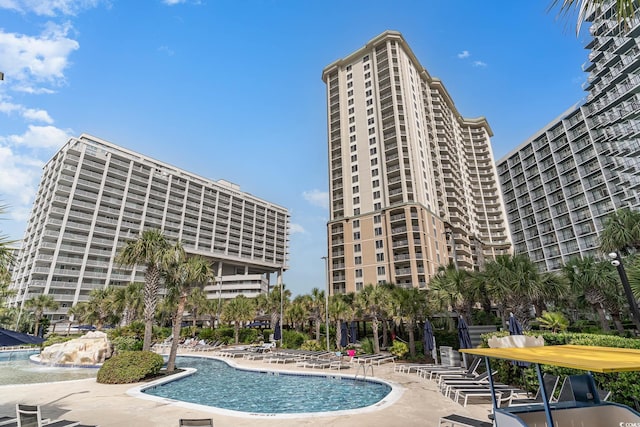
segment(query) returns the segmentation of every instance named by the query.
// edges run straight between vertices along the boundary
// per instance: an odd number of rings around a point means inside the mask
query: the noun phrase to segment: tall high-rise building
[[[640,10],[629,28],[624,28],[612,14],[616,3],[610,1],[588,18],[592,23],[590,29],[593,38],[586,47],[591,50],[589,60],[583,67],[589,74],[585,87],[589,92],[586,100],[566,112],[498,162],[498,167],[515,253],[526,253],[543,270],[555,270],[572,258],[599,254],[598,237],[603,229],[607,215],[621,207],[640,208],[640,18]]]
[[[440,266],[447,265],[451,259],[459,268],[476,269],[487,259],[510,250],[506,221],[490,143],[492,132],[485,118],[468,119],[461,116],[441,81],[431,76],[420,64],[400,33],[393,31],[386,31],[352,54],[329,65],[324,69],[322,77],[327,86],[330,217],[328,224],[328,264],[331,293],[354,292],[371,283],[391,282],[401,286],[424,288]]]
[[[160,229],[170,241],[181,241],[188,254],[202,255],[214,263],[215,283],[204,288],[210,298],[232,298],[239,294],[251,296],[267,291],[272,272],[281,275],[287,268],[288,252],[289,214],[286,209],[241,191],[238,186],[225,181],[212,181],[83,133],[79,138],[71,138],[46,165],[14,271],[11,287],[18,292],[10,302],[19,305],[40,294],[51,295],[59,304],[59,309],[49,314],[52,320],[63,318],[69,308],[79,302],[88,301],[90,290],[144,281],[144,267],[130,268],[113,263],[118,251],[128,240],[137,238],[144,229]]]

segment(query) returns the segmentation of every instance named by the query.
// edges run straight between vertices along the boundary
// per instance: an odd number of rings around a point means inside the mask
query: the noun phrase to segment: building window
[[[368,90],[365,92],[365,96],[368,97],[372,95],[372,90],[368,89],[370,90]]]
[[[376,253],[376,258],[377,262],[383,262],[384,260],[384,253],[378,253],[377,255]]]
[[[371,106],[373,104],[373,100],[372,99],[368,99],[367,101],[366,99],[366,106]]]
[[[359,228],[360,226],[360,221],[361,220],[357,219],[352,221],[354,222],[352,223],[354,228]]]
[[[372,187],[375,188],[379,187],[379,180],[375,179],[377,180],[373,180],[372,183]]]
[[[353,235],[353,239],[356,240],[360,240],[360,232],[354,232]]]
[[[381,223],[381,215],[375,215],[374,218],[374,223],[377,224]]]
[[[353,213],[353,215],[360,215],[360,208],[354,208]]]
[[[361,252],[361,244],[357,243],[359,244],[354,244],[354,252]]]
[[[366,72],[368,73],[365,73],[364,77],[365,79],[369,79],[371,77],[371,73],[370,72]]]
[[[368,130],[368,134],[371,135],[375,133],[375,127],[370,128]]]
[[[376,166],[378,164],[378,160],[377,158],[373,158],[372,160],[371,158],[371,166]]]
[[[352,90],[348,90],[347,95],[348,96],[353,96],[353,90],[351,89]]]
[[[374,110],[372,109],[374,108],[370,108],[368,109],[367,110],[367,115],[372,115]]]
[[[362,276],[362,269],[356,269],[355,272],[355,277],[357,278],[361,278]]]
[[[365,88],[367,88],[371,87],[371,83],[370,81],[366,81],[365,84]]]
[[[354,175],[356,176],[352,176],[352,183],[354,183],[358,182],[359,178],[358,180],[358,175]]]
[[[375,244],[376,249],[382,249],[384,247],[383,240],[377,240],[376,239]]]
[[[365,62],[369,61],[369,55],[367,55],[363,57],[363,62]]]
[[[363,289],[363,282],[358,281],[358,282],[355,283],[356,289],[356,291],[362,291]]]
[[[358,193],[359,191],[359,186],[353,186],[352,189],[353,193]]]
[[[373,198],[375,199],[379,199],[380,197],[380,191],[374,191],[373,194]]]
[[[381,203],[379,202],[375,203],[374,204],[374,210],[380,210],[381,208]]]
[[[375,155],[377,153],[377,149],[376,147],[372,147],[371,149],[370,147],[370,155]]]
[[[349,123],[350,124],[355,122],[355,117],[349,117],[348,121]]]
[[[355,126],[350,126],[349,128],[349,132],[355,132]]]
[[[370,67],[370,64],[365,64],[363,68],[366,72],[367,69],[368,71]]]
[[[350,138],[350,142],[355,142],[356,140],[356,135],[351,135]]]
[[[348,109],[348,114],[354,114],[354,112],[355,112],[353,107],[352,107]]]
[[[346,71],[351,71],[352,67],[353,66],[349,65],[346,67]]]
[[[353,144],[355,145],[351,145],[350,147],[350,151],[352,152],[355,152],[357,149],[357,145]]]
[[[379,171],[378,171],[377,167],[376,169],[372,169],[372,176],[378,176]]]
[[[353,99],[349,99],[348,101],[348,105],[352,105],[354,104],[354,100]]]
[[[352,78],[352,74],[350,73],[348,74],[347,75],[347,80],[350,80]]]
[[[370,137],[369,140],[370,145],[372,145],[376,143],[376,137],[374,136],[375,137]]]
[[[369,118],[368,121],[368,125],[370,125],[374,124],[375,121],[374,118]]]
[[[347,88],[352,88],[353,84],[353,82],[349,81],[347,84]]]
[[[362,258],[361,256],[358,256],[354,257],[354,264],[357,265],[361,265],[362,263]]]
[[[374,230],[375,237],[376,236],[378,236],[382,235],[382,227],[376,227]]]
[[[381,266],[377,267],[377,274],[380,275],[384,275],[385,273],[385,268],[384,266]]]
[[[352,156],[351,154],[351,161],[353,162],[357,161],[357,154],[353,154]]]
[[[353,201],[354,206],[355,204],[359,204],[360,202],[360,201],[359,197],[355,197],[354,196]]]

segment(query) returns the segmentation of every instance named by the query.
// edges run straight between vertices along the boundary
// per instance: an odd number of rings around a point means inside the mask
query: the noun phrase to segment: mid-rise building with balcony
[[[19,305],[40,294],[51,295],[60,305],[59,311],[47,314],[54,320],[63,318],[69,308],[80,302],[87,301],[92,290],[144,281],[144,267],[127,267],[113,263],[118,251],[128,240],[137,238],[144,229],[159,229],[171,241],[180,241],[188,254],[198,254],[212,261],[216,280],[205,288],[209,298],[231,298],[241,294],[251,297],[268,290],[272,274],[281,275],[287,268],[288,253],[289,213],[286,209],[241,191],[238,186],[222,180],[212,181],[84,133],[78,138],[71,138],[46,165],[14,270],[11,287],[17,292],[9,303]]]
[[[401,286],[424,288],[440,266],[453,262],[461,269],[478,269],[485,261],[510,250],[507,226],[490,141],[492,132],[485,118],[471,119],[462,117],[441,81],[431,76],[421,65],[400,33],[387,30],[355,52],[327,66],[321,75],[327,87],[330,218],[328,225],[328,266],[331,293],[354,292],[371,283],[391,282]]]

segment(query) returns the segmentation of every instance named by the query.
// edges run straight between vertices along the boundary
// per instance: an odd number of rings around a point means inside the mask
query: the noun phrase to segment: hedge
[[[163,356],[149,351],[125,351],[106,360],[98,372],[97,377],[97,382],[107,384],[121,384],[137,382],[145,378],[155,375],[159,373],[164,363]]]

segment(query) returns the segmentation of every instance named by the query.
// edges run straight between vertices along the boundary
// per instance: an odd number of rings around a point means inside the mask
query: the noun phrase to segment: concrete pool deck
[[[140,426],[177,427],[179,418],[212,418],[216,427],[232,426],[236,427],[263,426],[268,427],[321,426],[349,427],[360,426],[437,426],[440,417],[455,413],[485,420],[492,409],[490,404],[470,404],[464,407],[443,396],[438,390],[435,382],[419,378],[416,374],[395,373],[392,363],[374,366],[374,376],[397,384],[404,388],[404,392],[396,403],[380,410],[361,414],[283,419],[271,419],[267,416],[249,418],[228,416],[181,407],[173,404],[136,398],[128,395],[126,391],[140,384],[112,385],[97,384],[95,379],[77,380],[58,383],[0,386],[0,415],[14,415],[16,403],[24,403],[42,405],[43,417],[54,419],[62,418],[105,427]],[[306,369],[293,366],[240,359],[232,361],[241,366],[269,370],[284,370],[306,372],[333,373],[337,371]],[[341,374],[355,374],[355,368],[341,370]],[[201,356],[207,352],[199,352],[192,355]]]

